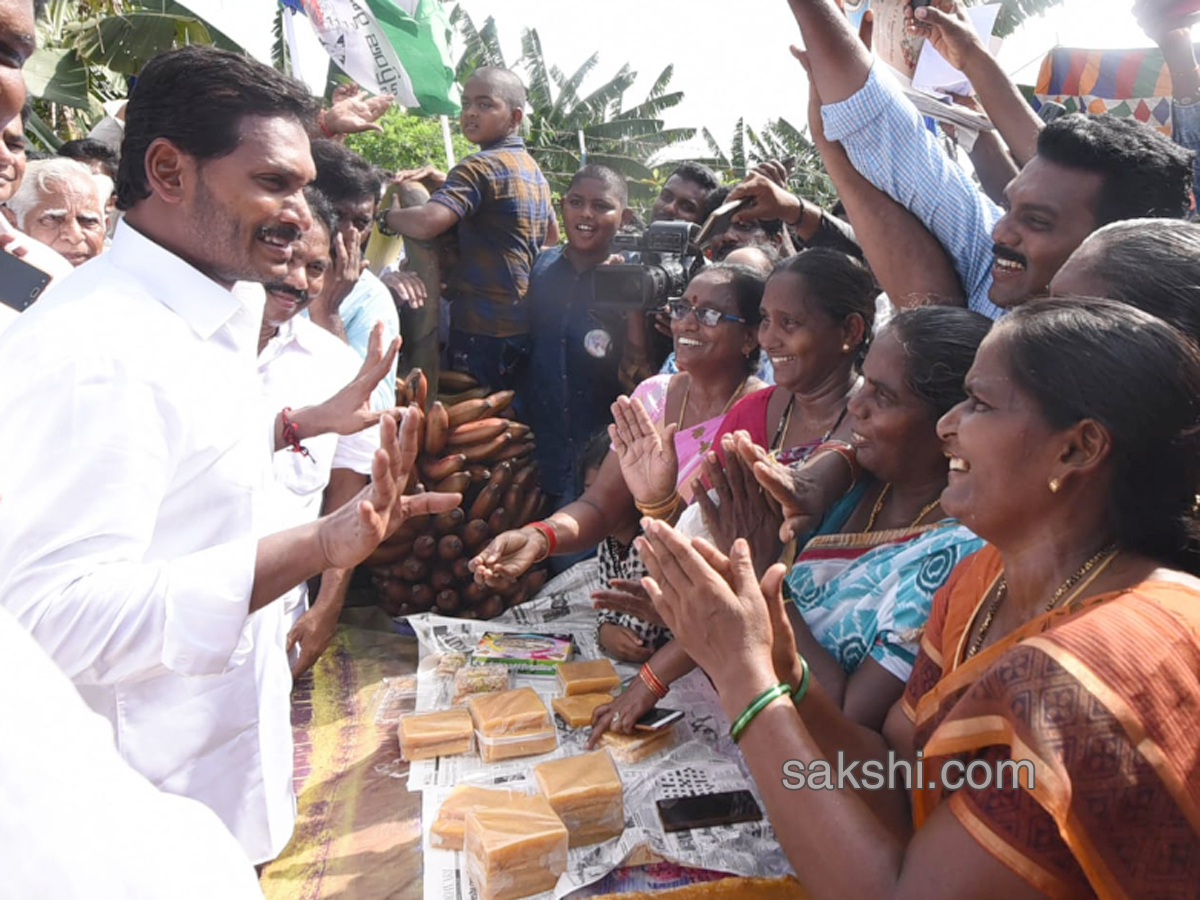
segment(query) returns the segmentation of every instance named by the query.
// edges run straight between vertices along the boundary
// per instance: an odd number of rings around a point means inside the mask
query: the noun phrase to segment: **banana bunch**
[[[513,391],[490,393],[461,373],[444,372],[439,375],[440,398],[428,405],[428,383],[421,369],[414,369],[397,387],[398,403],[422,411],[421,450],[409,491],[426,490],[463,493],[463,506],[434,517],[423,517],[406,523],[368,558],[367,564],[381,605],[392,616],[432,611],[444,615],[487,620],[532,597],[546,581],[546,571],[535,568],[502,592],[475,582],[467,563],[497,534],[541,517],[544,504],[532,455],[534,444],[530,428],[512,417]]]

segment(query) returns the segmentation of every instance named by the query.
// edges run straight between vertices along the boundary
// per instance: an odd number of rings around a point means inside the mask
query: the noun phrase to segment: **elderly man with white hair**
[[[22,184],[7,203],[16,220],[16,225],[21,231],[53,249],[74,266],[78,266],[102,252],[105,238],[105,202],[112,189],[111,179],[101,175],[95,175],[82,163],[68,158],[53,158],[29,162]]]

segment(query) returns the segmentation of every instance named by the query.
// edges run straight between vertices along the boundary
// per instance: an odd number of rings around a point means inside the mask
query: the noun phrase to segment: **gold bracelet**
[[[676,489],[669,497],[662,501],[650,504],[643,504],[635,500],[635,507],[645,516],[658,519],[665,518],[675,511],[682,501],[681,495]]]

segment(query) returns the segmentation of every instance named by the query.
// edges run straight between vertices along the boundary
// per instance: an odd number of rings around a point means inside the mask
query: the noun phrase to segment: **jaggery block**
[[[398,733],[402,755],[405,760],[411,761],[465,753],[471,750],[474,731],[470,715],[463,709],[453,709],[443,711],[406,715],[399,720]]]
[[[507,759],[546,753],[558,747],[557,732],[551,725],[549,728],[541,727],[525,731],[489,736],[476,731],[476,736],[479,742],[480,754],[484,762],[492,762]]]
[[[568,829],[571,847],[585,846],[620,836],[624,828],[623,786],[619,775],[607,752],[598,751],[578,756],[549,761],[534,767],[534,775],[539,788]]]
[[[558,684],[564,695],[569,696],[581,694],[610,692],[619,688],[621,680],[611,662],[604,659],[563,663],[558,666]]]
[[[601,705],[612,702],[613,698],[609,693],[586,693],[572,696],[552,699],[552,705],[554,712],[558,714],[569,727],[576,728],[590,725],[594,710]]]
[[[635,732],[631,735],[617,734],[607,730],[601,737],[599,745],[610,751],[615,761],[625,764],[635,763],[675,744],[675,728],[666,728],[657,732]]]
[[[512,690],[473,697],[468,704],[475,727],[481,734],[489,737],[540,730],[553,730],[553,724],[546,706],[532,688],[526,687]]]
[[[496,663],[476,666],[463,666],[454,673],[454,698],[452,702],[456,704],[476,694],[505,692],[510,689],[510,670],[505,666]]]
[[[465,818],[464,841],[467,873],[474,884],[481,900],[512,900],[551,889],[567,867],[568,831],[544,796],[520,797],[508,805],[471,809]]]
[[[466,815],[470,810],[511,804],[515,799],[524,795],[512,790],[465,785],[461,785],[454,788],[440,808],[431,829],[430,843],[433,848],[443,849],[462,850]]]

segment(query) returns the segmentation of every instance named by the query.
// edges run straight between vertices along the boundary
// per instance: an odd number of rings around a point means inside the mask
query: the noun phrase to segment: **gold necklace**
[[[868,533],[872,531],[885,502],[892,488],[892,483],[886,483],[874,505],[863,533]],[[940,493],[939,496],[922,508],[916,518],[910,523],[909,528],[915,528],[931,512],[940,504]]]
[[[688,381],[683,399],[679,417],[676,428],[678,432],[682,430],[683,422],[687,412],[687,406],[690,395],[691,378],[689,374]],[[723,416],[727,413],[734,403],[741,395],[749,381],[749,375],[741,383],[737,389],[731,396],[718,416]]]
[[[1120,553],[1113,544],[1108,544],[1091,557],[1056,590],[1042,612],[1048,612],[1056,607],[1065,594],[1103,560],[1101,571]],[[981,648],[983,643],[1007,592],[1007,578],[1002,574],[993,600],[989,606],[977,635],[963,660],[972,658]],[[1094,580],[1088,579],[1081,589]]]
[[[883,488],[872,509],[864,533],[868,533],[872,531],[886,499],[891,491],[892,483],[886,483]]]

